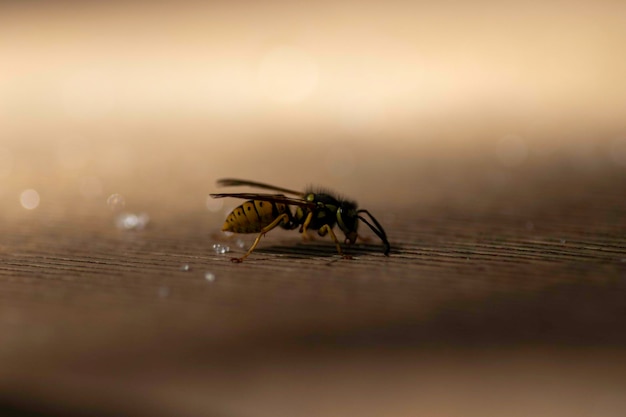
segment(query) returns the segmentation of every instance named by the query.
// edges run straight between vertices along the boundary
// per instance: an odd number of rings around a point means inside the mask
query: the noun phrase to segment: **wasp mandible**
[[[332,230],[336,223],[345,235],[345,244],[354,244],[358,236],[357,232],[359,221],[363,221],[381,240],[384,246],[384,255],[388,256],[391,248],[384,230],[378,221],[366,210],[357,208],[357,203],[336,196],[328,191],[311,189],[301,192],[257,182],[237,179],[221,179],[216,182],[220,186],[249,186],[274,191],[281,194],[245,193],[232,193],[210,194],[214,198],[234,197],[248,200],[233,210],[228,216],[221,230],[237,233],[259,233],[252,245],[242,257],[230,259],[234,262],[241,262],[251,254],[266,233],[279,226],[288,230],[299,228],[299,232],[305,237],[308,230],[316,230],[320,236],[329,235],[335,244],[338,252],[343,258],[351,258],[342,251],[339,240]],[[372,223],[362,216],[367,214]],[[284,194],[290,194],[297,197],[289,197]]]

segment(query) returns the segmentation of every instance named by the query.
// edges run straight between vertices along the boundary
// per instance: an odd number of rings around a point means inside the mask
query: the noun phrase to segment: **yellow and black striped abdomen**
[[[271,223],[280,215],[286,212],[288,208],[285,204],[265,201],[250,200],[235,208],[228,216],[222,228],[222,231],[228,231],[236,233],[258,233],[265,227]]]

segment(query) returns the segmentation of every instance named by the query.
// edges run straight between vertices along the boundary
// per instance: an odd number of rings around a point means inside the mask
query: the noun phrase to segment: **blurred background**
[[[624,409],[624,334],[619,330],[624,311],[626,140],[626,3],[622,1],[384,1],[294,2],[0,1],[0,251],[0,412],[16,410],[14,415],[152,415],[302,416],[335,415],[507,415],[618,416]],[[248,178],[297,190],[316,183],[355,199],[384,224],[394,248],[391,258],[382,257],[377,239],[356,249],[359,262],[333,262],[334,246],[325,241],[302,246],[294,232],[264,240],[254,261],[235,268],[212,247],[224,218],[237,201],[209,199],[218,177]],[[135,218],[114,217],[124,209],[136,214]],[[229,243],[235,253],[251,241],[248,235],[242,245]]]
[[[42,207],[58,199],[74,204],[120,192],[157,209],[158,202],[202,205],[216,178],[226,176],[252,178],[294,188],[313,183],[337,188],[356,198],[412,204],[433,195],[456,194],[474,173],[484,185],[499,187],[511,174],[533,164],[552,164],[555,158],[576,169],[589,170],[599,163],[626,168],[626,136],[624,123],[626,55],[620,52],[626,38],[626,7],[621,1],[520,2],[327,2],[311,5],[271,2],[229,5],[218,2],[25,2],[0,3],[0,192],[5,207],[19,207],[19,195],[30,188],[38,192]],[[202,195],[185,200],[188,192]]]

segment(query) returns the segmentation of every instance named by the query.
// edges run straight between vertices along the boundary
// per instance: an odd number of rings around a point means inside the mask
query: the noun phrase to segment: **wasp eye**
[[[353,244],[356,240],[357,235],[358,219],[358,215],[355,209],[351,207],[339,207],[337,211],[337,222],[339,226],[346,236],[346,240],[350,241]]]

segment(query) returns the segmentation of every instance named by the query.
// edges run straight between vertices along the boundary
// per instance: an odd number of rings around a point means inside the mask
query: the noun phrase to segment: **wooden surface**
[[[418,1],[260,2],[152,2],[129,0],[104,2],[0,1],[0,417],[50,416],[403,417],[625,416],[626,404],[626,205],[625,46],[626,1],[506,2],[488,0],[475,3]],[[376,238],[350,249],[355,260],[339,260],[328,238],[304,243],[295,232],[270,232],[247,262],[234,266],[228,258],[243,253],[236,236],[227,238],[218,232],[228,210],[241,202],[206,200],[220,177],[239,177],[300,190],[311,183],[337,190],[373,213],[386,228],[393,248],[387,259]],[[125,230],[115,225],[121,213],[148,214],[150,221],[143,230]],[[116,194],[124,196],[126,206],[106,204]],[[213,244],[230,245],[231,253],[215,253]]]
[[[346,416],[485,415],[618,416],[626,409],[626,335],[623,324],[626,313],[626,175],[621,167],[600,163],[579,171],[559,159],[509,172],[500,186],[482,181],[487,170],[462,166],[455,172],[472,171],[471,179],[438,188],[439,198],[420,198],[418,187],[425,178],[408,179],[415,187],[404,187],[397,201],[369,195],[368,207],[385,225],[393,247],[390,258],[384,257],[376,237],[351,249],[355,260],[339,260],[327,239],[302,243],[297,233],[279,232],[269,234],[249,260],[239,265],[229,262],[230,255],[242,253],[235,238],[221,237],[217,231],[224,216],[184,202],[152,208],[150,222],[144,230],[119,230],[103,200],[71,204],[65,198],[30,211],[8,205],[3,213],[0,264],[0,407],[1,415],[128,416]],[[231,245],[231,254],[217,254],[211,246],[216,243]],[[200,202],[207,190],[196,190]],[[298,187],[287,180],[280,185]]]

